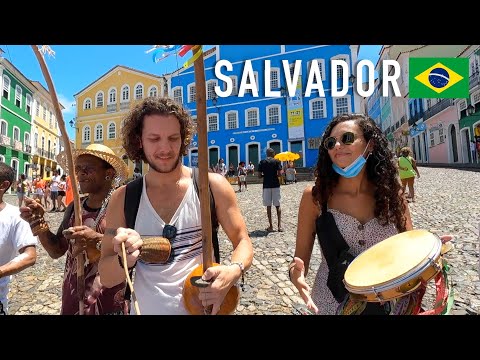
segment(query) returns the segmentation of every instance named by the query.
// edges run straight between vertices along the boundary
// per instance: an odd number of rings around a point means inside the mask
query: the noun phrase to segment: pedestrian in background
[[[282,169],[282,165],[280,161],[274,158],[276,152],[271,148],[267,148],[266,152],[267,158],[260,161],[258,168],[258,174],[259,178],[263,178],[263,205],[267,207],[267,214],[269,225],[266,231],[269,232],[273,231],[273,227],[271,209],[272,205],[276,207],[278,226],[278,231],[283,232],[284,230],[281,225],[281,213],[280,202],[281,198],[279,177],[281,176]]]
[[[4,315],[8,314],[8,301],[7,297],[9,290],[9,284],[13,275],[35,264],[37,256],[36,246],[38,242],[36,237],[33,236],[28,223],[20,218],[20,213],[18,208],[3,201],[3,197],[6,192],[14,182],[15,174],[13,168],[0,161],[0,315]]]
[[[410,201],[415,202],[414,182],[416,177],[420,178],[420,176],[416,163],[415,159],[411,156],[412,152],[409,147],[403,147],[400,152],[400,156],[398,160],[399,173],[403,189],[403,193],[405,196],[406,187],[408,184],[409,191],[407,197],[406,195],[407,200],[412,200]]]

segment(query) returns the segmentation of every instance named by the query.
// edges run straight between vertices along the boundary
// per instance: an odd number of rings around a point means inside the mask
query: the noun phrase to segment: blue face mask
[[[366,150],[367,150],[369,142],[368,142],[366,147],[363,153],[351,164],[343,169],[337,165],[333,163],[332,162],[332,167],[335,172],[341,176],[345,177],[346,178],[352,178],[358,175],[364,166],[367,161],[369,154],[366,159],[364,156]]]

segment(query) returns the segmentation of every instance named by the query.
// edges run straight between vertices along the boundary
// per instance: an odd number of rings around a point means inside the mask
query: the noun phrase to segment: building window
[[[30,134],[27,132],[25,132],[24,135],[24,145],[30,145]]]
[[[96,108],[102,108],[104,103],[104,96],[103,92],[98,92],[96,96]]]
[[[196,100],[196,89],[195,84],[190,84],[188,87],[188,101],[189,103],[197,101]]]
[[[311,110],[310,118],[313,119],[321,119],[326,118],[326,114],[325,99],[315,99],[310,101],[310,112]]]
[[[20,141],[20,129],[18,127],[14,126],[13,129],[13,139],[17,141]]]
[[[246,127],[250,127],[259,126],[259,122],[258,109],[249,109],[247,110],[246,111]]]
[[[183,104],[182,89],[181,87],[176,87],[178,88],[173,89],[173,97],[174,101],[179,102],[177,103]]]
[[[237,76],[229,76],[232,82],[232,91],[230,95],[233,96],[239,95],[238,94],[238,83]],[[226,82],[224,82],[223,91],[226,91],[227,89]]]
[[[109,92],[109,104],[113,104],[116,103],[116,91],[115,89],[111,89]]]
[[[91,132],[90,125],[89,127],[88,125],[84,127],[82,131],[82,143],[89,143],[91,140]],[[43,145],[42,146],[43,148]]]
[[[337,75],[337,79],[342,79],[344,76],[343,71],[343,67],[342,67],[339,65],[338,64],[336,69]],[[347,67],[349,64],[348,57],[347,57],[344,55],[340,56],[336,56],[331,58],[331,60],[341,60],[347,63]]]
[[[135,88],[135,99],[138,100],[143,98],[143,85],[141,84],[137,84]]]
[[[7,131],[8,127],[7,126],[7,122],[3,120],[1,120],[0,123],[0,134],[6,136],[7,136]]]
[[[122,102],[126,102],[129,101],[129,87],[128,85],[124,85],[121,90],[122,96],[121,100]],[[113,102],[112,100],[111,102]]]
[[[325,59],[315,59],[314,60],[308,62],[308,69],[307,73],[310,74],[310,71],[312,63],[315,60],[317,61],[318,66],[320,74],[320,80],[324,81],[325,79]]]
[[[28,93],[26,96],[26,112],[30,115],[31,115],[32,99],[32,98]]]
[[[95,127],[95,141],[99,141],[103,140],[103,126],[101,124],[97,124]]]
[[[280,106],[276,105],[267,108],[267,125],[272,125],[279,124],[280,122]]]
[[[45,120],[47,119],[47,108],[45,102],[43,105],[43,115],[42,119]]]
[[[90,110],[92,106],[92,103],[90,98],[86,98],[88,99],[85,99],[84,106],[84,110]]]
[[[258,72],[254,72],[254,79],[256,86],[257,89],[259,89],[258,74]],[[251,89],[246,89],[245,92],[245,94],[252,94],[253,96],[253,90]]]
[[[270,85],[271,83],[270,89],[276,89],[280,88],[280,79],[279,81],[280,75],[280,69],[278,68],[271,68],[270,79]]]
[[[348,98],[350,97],[341,97],[339,98],[335,98],[335,116],[339,116],[340,115],[349,113],[349,103]]]
[[[214,131],[218,131],[219,129],[218,119],[218,115],[216,114],[212,115],[209,115],[208,118],[208,131],[210,132]]]
[[[40,105],[38,101],[36,101],[36,105],[35,108],[36,106],[35,112],[35,116],[38,117],[39,117],[40,109]]]
[[[216,98],[215,87],[217,84],[217,82],[215,81],[211,81],[207,82],[207,100],[212,100],[215,96]]]
[[[10,89],[10,79],[8,76],[4,75],[3,78],[3,97],[7,99],[9,99]]]
[[[149,90],[149,97],[156,97],[158,93],[158,90],[156,86],[152,86]]]
[[[429,133],[430,141],[430,147],[431,147],[435,146],[435,142],[434,133],[433,131]]]
[[[445,129],[441,128],[439,130],[439,143],[444,143],[444,130]]]
[[[15,91],[15,105],[20,108],[21,108],[22,91],[21,87],[17,85]]]
[[[228,112],[226,115],[227,122],[226,124],[226,128],[227,130],[231,129],[235,129],[239,127],[238,124],[238,117],[236,112]]]
[[[108,126],[108,139],[115,139],[116,137],[116,124],[113,122],[111,122]]]

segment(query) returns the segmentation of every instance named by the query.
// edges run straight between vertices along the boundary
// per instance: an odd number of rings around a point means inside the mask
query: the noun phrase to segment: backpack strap
[[[143,190],[143,177],[140,177],[132,181],[127,184],[125,190],[124,213],[127,228],[134,229],[139,206],[142,192]],[[131,291],[128,285],[125,290],[124,298],[129,303],[131,296]],[[132,280],[133,274],[133,268],[129,273],[129,276]]]
[[[215,205],[215,200],[209,183],[209,188],[208,188],[210,199],[210,208],[212,228],[212,241],[214,253],[215,261],[220,264],[220,254],[218,236],[218,231],[219,225]],[[199,193],[198,180],[199,172],[198,168],[194,167],[192,169],[192,173],[193,183],[198,196]]]
[[[126,227],[129,228],[134,229],[139,206],[142,192],[143,188],[143,177],[140,177],[126,184],[125,194],[124,209],[125,218],[126,222]]]

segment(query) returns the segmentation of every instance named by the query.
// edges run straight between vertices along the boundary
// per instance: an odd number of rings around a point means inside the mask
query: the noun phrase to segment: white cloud
[[[61,105],[65,108],[62,112],[63,115],[68,115],[72,114],[72,116],[75,112],[75,105],[74,107],[75,102],[74,98],[68,98],[65,96],[61,94],[59,94],[58,97],[58,99]]]

